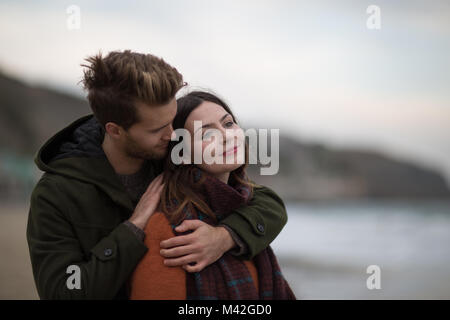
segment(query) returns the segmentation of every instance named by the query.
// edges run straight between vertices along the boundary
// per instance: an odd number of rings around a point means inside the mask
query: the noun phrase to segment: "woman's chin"
[[[206,165],[204,164],[199,166],[199,168],[208,173],[212,175],[218,175],[223,174],[230,173],[235,170],[242,166],[244,164],[234,164],[236,163],[229,164],[223,163],[225,164],[216,164]]]

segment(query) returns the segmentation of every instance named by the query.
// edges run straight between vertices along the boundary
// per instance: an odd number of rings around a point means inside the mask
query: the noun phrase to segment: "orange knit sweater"
[[[131,292],[130,299],[135,300],[186,300],[186,271],[181,267],[168,267],[163,264],[164,259],[160,254],[160,242],[175,236],[165,214],[156,211],[150,218],[144,231],[146,232],[145,243],[149,250],[148,251],[137,266],[131,278]],[[244,261],[252,277],[257,289],[258,289],[258,276],[256,268],[252,261]]]

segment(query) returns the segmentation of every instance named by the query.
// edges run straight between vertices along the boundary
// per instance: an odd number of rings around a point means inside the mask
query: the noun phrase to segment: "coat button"
[[[107,247],[104,251],[104,255],[107,257],[111,256],[113,252],[112,249],[108,248]]]
[[[257,229],[262,233],[263,233],[265,229],[263,225],[259,223],[257,225]]]

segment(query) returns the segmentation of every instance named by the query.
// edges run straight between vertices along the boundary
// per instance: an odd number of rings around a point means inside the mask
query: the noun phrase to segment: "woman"
[[[174,163],[172,158],[168,157],[163,177],[165,186],[161,198],[160,211],[152,215],[146,227],[146,244],[149,250],[137,267],[131,279],[131,299],[296,299],[282,275],[277,261],[270,246],[250,261],[242,261],[228,252],[200,272],[188,273],[181,267],[165,267],[159,251],[159,242],[179,234],[173,229],[187,219],[199,219],[211,225],[216,225],[233,210],[243,205],[251,198],[253,189],[258,187],[249,181],[245,172],[248,162],[248,147],[243,136],[242,131],[229,107],[220,99],[211,93],[195,91],[177,100],[178,110],[173,123],[174,130],[181,128],[187,129],[191,140],[187,145],[191,145],[194,152],[189,152],[188,159],[184,154],[184,162],[178,165]],[[206,149],[217,162],[205,161]],[[169,149],[170,153],[178,142],[172,141]],[[245,154],[245,161],[239,161],[239,155]],[[196,157],[200,157],[202,163],[194,164]],[[214,135],[210,129],[214,129],[222,135]],[[195,121],[201,121],[201,127]]]

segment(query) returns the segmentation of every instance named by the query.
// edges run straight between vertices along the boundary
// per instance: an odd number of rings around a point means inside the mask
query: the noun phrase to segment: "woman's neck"
[[[223,173],[215,175],[214,175],[216,178],[220,180],[226,184],[228,184],[229,176],[230,176],[230,172],[225,172],[227,173]]]

